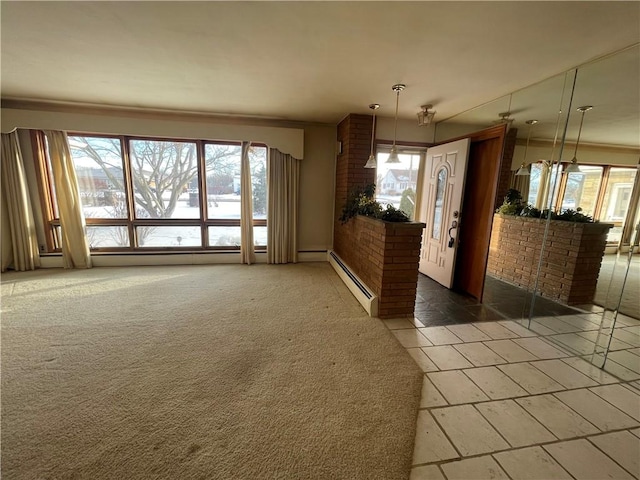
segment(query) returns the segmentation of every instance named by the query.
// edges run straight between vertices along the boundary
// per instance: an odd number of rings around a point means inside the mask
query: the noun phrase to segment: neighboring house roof
[[[398,181],[409,181],[410,175],[410,170],[408,169],[392,169],[388,171],[387,176],[392,175],[395,180]],[[411,179],[415,181],[415,177]]]

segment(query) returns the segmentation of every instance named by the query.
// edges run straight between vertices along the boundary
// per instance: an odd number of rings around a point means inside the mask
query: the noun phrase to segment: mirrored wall
[[[508,128],[503,156],[512,171],[510,187],[515,190],[517,208],[504,208],[494,217],[483,303],[507,319],[513,319],[558,345],[625,379],[640,379],[640,283],[639,225],[640,219],[638,165],[640,158],[640,46],[635,46],[538,83],[439,123],[436,128],[436,142],[440,143],[505,122]]]

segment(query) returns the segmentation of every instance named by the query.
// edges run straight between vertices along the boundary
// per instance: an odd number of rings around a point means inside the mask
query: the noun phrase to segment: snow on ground
[[[140,227],[137,231],[143,247],[156,247],[201,246],[201,231],[199,226],[155,226],[153,227]],[[127,229],[123,227],[106,227],[88,226],[88,233],[89,240],[92,247],[114,247],[128,245]],[[239,195],[219,195],[210,197],[208,204],[208,215],[210,219],[239,219],[241,207]],[[209,246],[240,246],[240,226],[216,226],[209,228]],[[173,219],[196,219],[201,217],[199,207],[189,207],[189,197],[187,193],[181,197],[171,217]],[[83,207],[85,217],[92,218],[111,218],[113,207],[102,207]],[[266,245],[267,239],[266,227],[254,227],[254,245]],[[266,218],[264,214],[253,216],[257,219]]]

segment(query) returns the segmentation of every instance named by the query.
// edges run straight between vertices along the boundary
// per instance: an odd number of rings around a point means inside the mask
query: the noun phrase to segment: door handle
[[[455,239],[451,234],[451,232],[457,228],[458,224],[457,220],[453,220],[451,226],[448,230],[449,241],[448,242],[448,248],[453,248],[455,243]]]

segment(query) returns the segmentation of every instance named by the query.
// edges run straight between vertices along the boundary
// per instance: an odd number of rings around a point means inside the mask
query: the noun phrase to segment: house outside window
[[[384,147],[379,148],[377,154],[377,165],[376,200],[384,205],[389,204],[404,211],[412,219],[415,211],[415,197],[417,189],[418,173],[420,163],[424,157],[424,152],[420,151],[416,151],[416,147],[410,147],[405,151],[399,146],[399,157],[400,163],[392,164],[387,164],[386,161],[389,156],[388,149],[386,152]]]

